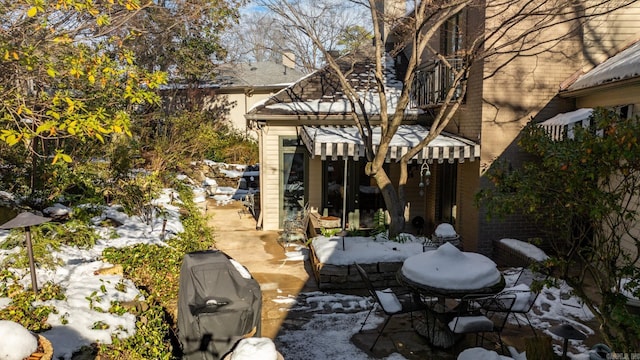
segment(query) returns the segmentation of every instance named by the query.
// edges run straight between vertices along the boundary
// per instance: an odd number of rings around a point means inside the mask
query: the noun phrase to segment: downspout
[[[263,130],[261,125],[257,122],[258,133],[259,153],[259,185],[260,193],[259,197],[260,201],[260,213],[256,225],[256,230],[262,230],[263,226],[263,212],[264,208],[263,203],[263,197],[261,194],[264,188],[264,177],[262,171],[263,170],[262,165],[264,164],[262,147],[263,141]]]
[[[348,157],[346,154],[344,157],[344,163],[343,186],[343,204],[342,225],[342,229],[344,232],[347,228],[346,229],[347,211],[347,196],[348,190],[347,190],[348,168]],[[343,237],[343,250],[344,248],[344,235]]]
[[[246,115],[248,112],[248,98],[252,96],[254,92],[254,88],[253,87],[249,87],[249,88],[244,90],[243,93],[244,97],[244,114]],[[245,117],[245,139],[249,139],[249,130],[250,120]]]

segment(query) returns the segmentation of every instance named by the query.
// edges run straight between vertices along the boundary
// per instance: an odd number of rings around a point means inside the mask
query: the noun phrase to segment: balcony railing
[[[462,69],[463,59],[459,58],[446,59],[453,68],[448,67],[441,61],[435,61],[431,64],[422,67],[417,70],[412,89],[411,103],[411,107],[416,108],[422,108],[442,104],[448,91],[453,85],[455,77],[454,69],[457,71]],[[458,88],[454,97],[455,100],[462,93],[458,84]]]

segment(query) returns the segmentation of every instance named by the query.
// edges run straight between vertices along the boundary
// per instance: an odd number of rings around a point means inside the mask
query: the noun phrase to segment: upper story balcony
[[[453,85],[455,77],[454,68],[456,71],[462,68],[463,62],[463,58],[449,58],[447,60],[452,67],[448,67],[443,61],[436,60],[432,63],[417,69],[412,90],[410,107],[415,108],[423,108],[437,106],[443,104],[448,91]],[[459,87],[454,98],[455,99],[462,93]]]

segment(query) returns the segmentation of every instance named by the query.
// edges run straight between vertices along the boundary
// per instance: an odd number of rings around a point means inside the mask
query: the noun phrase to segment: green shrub
[[[30,228],[33,254],[39,266],[46,268],[52,268],[61,264],[60,260],[55,259],[52,254],[52,250],[59,250],[61,245],[75,246],[82,248],[90,248],[94,246],[99,237],[92,228],[86,222],[74,219],[64,223],[49,222],[36,226]],[[21,251],[13,253],[7,255],[1,263],[5,266],[9,264],[13,267],[18,268],[27,268],[29,265],[29,261],[25,243],[25,234],[23,229],[14,229],[3,243],[0,244],[0,249],[12,249],[17,246],[21,247]]]
[[[0,309],[0,319],[9,320],[16,322],[33,332],[40,332],[50,329],[51,325],[47,323],[48,316],[52,313],[58,312],[53,306],[33,305],[36,300],[45,301],[54,299],[59,300],[64,300],[65,298],[62,287],[47,281],[40,289],[37,295],[32,291],[17,291],[22,287],[15,283],[5,287],[13,290],[5,295],[12,299],[8,306]]]
[[[322,236],[326,237],[330,237],[334,236],[342,230],[339,228],[330,228],[332,229],[321,228],[320,231]]]
[[[382,233],[385,238],[387,237],[383,234],[387,234],[386,217],[385,213],[382,209],[378,209],[374,214],[373,223],[373,227],[370,233],[370,235],[375,237],[377,235]]]
[[[111,190],[112,198],[112,202],[122,205],[125,212],[128,216],[137,216],[147,224],[151,224],[154,208],[151,202],[159,193],[162,185],[161,179],[155,174],[147,174],[141,173],[134,176],[117,180]]]
[[[73,212],[72,213],[71,218],[84,223],[89,224],[92,218],[96,217],[101,215],[104,209],[102,205],[88,204],[83,204],[83,206],[73,208]]]
[[[103,344],[99,346],[100,359],[102,357],[113,360],[148,360],[146,359],[168,360],[173,358],[170,337],[170,321],[166,318],[164,307],[155,301],[153,297],[148,294],[144,294],[147,301],[151,306],[145,311],[138,315],[136,323],[136,331],[135,335],[121,339],[114,336],[110,345]]]
[[[112,345],[102,345],[99,350],[101,354],[110,359],[172,359],[171,328],[176,321],[179,284],[179,275],[183,257],[186,253],[210,248],[213,244],[213,233],[206,225],[206,219],[193,202],[191,189],[183,185],[173,184],[188,214],[181,219],[185,231],[167,242],[169,246],[164,246],[140,244],[124,248],[107,248],[103,253],[103,258],[110,263],[122,265],[125,276],[133,281],[138,288],[142,288],[154,296],[145,295],[146,302],[150,304],[150,308],[138,314],[135,335],[125,339],[114,339]],[[112,305],[109,311],[117,311],[117,306]]]
[[[151,119],[147,124],[138,124],[142,149],[142,154],[146,161],[146,166],[152,170],[158,172],[174,171],[188,167],[191,162],[203,160],[210,147],[224,137],[219,132],[224,129],[216,115],[206,111],[182,111],[169,116],[159,114]]]
[[[258,156],[259,152],[258,145],[256,141],[245,137],[236,131],[226,130],[218,133],[214,141],[210,145],[210,147],[206,153],[206,158],[215,161],[229,163],[254,164],[258,162]]]

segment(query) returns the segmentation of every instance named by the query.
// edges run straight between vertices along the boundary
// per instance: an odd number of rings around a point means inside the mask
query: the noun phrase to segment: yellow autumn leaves
[[[44,0],[34,0],[26,2],[31,5],[26,12],[27,17],[33,17],[46,12],[45,7],[50,6],[55,9],[60,11],[73,10],[81,12],[86,12],[97,18],[96,19],[96,23],[100,26],[108,24],[110,20],[106,14],[102,14],[97,5],[91,0],[82,1],[72,0],[61,0],[49,2]],[[104,5],[109,9],[116,5],[122,6],[129,11],[139,10],[141,6],[140,1],[136,0],[121,1],[107,0],[101,4]]]
[[[108,142],[110,134],[121,133],[131,136],[130,125],[133,114],[140,105],[159,105],[159,97],[153,90],[167,81],[166,73],[147,71],[137,66],[134,54],[124,46],[122,39],[127,36],[128,28],[124,26],[103,33],[100,27],[110,25],[113,14],[139,10],[142,6],[138,0],[111,0],[96,2],[92,0],[20,0],[13,3],[4,15],[0,13],[0,23],[8,29],[0,35],[0,63],[6,76],[0,76],[0,141],[11,147],[22,143],[28,147],[36,137],[49,145],[40,147],[42,157],[51,158],[53,163],[60,161],[69,162],[73,160],[71,150],[77,147],[76,143],[89,141]],[[27,15],[18,18],[7,13]]]

